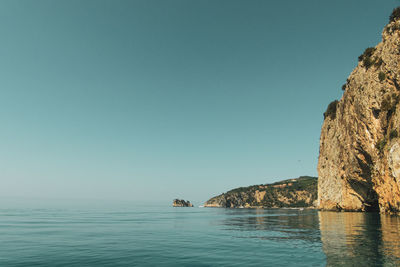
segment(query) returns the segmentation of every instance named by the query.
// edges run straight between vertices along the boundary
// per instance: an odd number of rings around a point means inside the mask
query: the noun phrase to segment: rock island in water
[[[179,199],[174,199],[173,202],[173,207],[193,207],[193,204],[190,203],[190,201],[187,201]]]

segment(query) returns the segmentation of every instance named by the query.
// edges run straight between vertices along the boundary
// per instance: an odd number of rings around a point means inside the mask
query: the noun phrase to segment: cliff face
[[[376,47],[367,49],[364,54],[360,56],[358,65],[351,74],[343,87],[345,91],[340,101],[332,102],[328,107],[322,128],[320,140],[320,150],[318,166],[319,179],[318,184],[318,196],[319,208],[323,209],[350,210],[366,211],[371,210],[379,210],[383,212],[400,212],[400,141],[399,137],[400,121],[400,22],[399,18],[393,18],[383,31],[382,40]]]
[[[317,178],[304,176],[296,179],[290,179],[272,184],[258,185],[237,188],[220,195],[212,198],[205,203],[204,207],[222,207],[227,208],[250,207],[312,207],[316,206],[317,194]]]

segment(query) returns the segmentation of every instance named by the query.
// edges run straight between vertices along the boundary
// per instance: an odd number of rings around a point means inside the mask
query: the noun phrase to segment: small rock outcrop
[[[382,42],[375,47],[368,48],[359,58],[359,64],[353,71],[342,88],[344,93],[340,101],[333,101],[328,107],[324,115],[324,121],[321,132],[318,168],[319,179],[318,186],[318,194],[319,208],[327,210],[378,211],[389,213],[395,213],[400,211],[400,141],[399,137],[400,123],[400,8],[394,10],[389,23],[384,29],[382,35]]]
[[[173,202],[173,207],[193,207],[193,204],[190,203],[190,201],[187,201],[178,199],[174,199]]]
[[[206,207],[239,208],[269,208],[292,207],[315,207],[317,203],[317,178],[306,176],[295,179],[291,179],[278,182],[271,184],[257,185],[237,188],[212,198],[203,205]]]

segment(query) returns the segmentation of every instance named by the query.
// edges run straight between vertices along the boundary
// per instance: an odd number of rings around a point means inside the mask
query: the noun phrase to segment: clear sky
[[[265,183],[306,175],[316,176],[320,129],[326,107],[330,101],[341,97],[341,86],[357,63],[357,58],[366,47],[376,45],[381,39],[381,32],[393,8],[399,5],[400,1],[350,0],[292,0],[288,1],[246,0],[64,0],[0,0],[0,197],[84,198],[163,202],[171,202],[176,196],[200,203],[215,195],[236,187]]]

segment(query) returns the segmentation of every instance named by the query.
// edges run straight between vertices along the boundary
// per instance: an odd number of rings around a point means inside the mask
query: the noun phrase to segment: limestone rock
[[[375,47],[366,50],[364,54],[360,56],[358,65],[352,72],[343,88],[345,91],[340,101],[332,102],[324,115],[325,119],[321,131],[318,170],[319,177],[318,186],[318,208],[329,210],[346,210],[359,211],[378,210],[384,212],[400,212],[400,141],[399,137],[400,119],[400,20],[396,18],[384,28],[382,35],[382,42]]]

